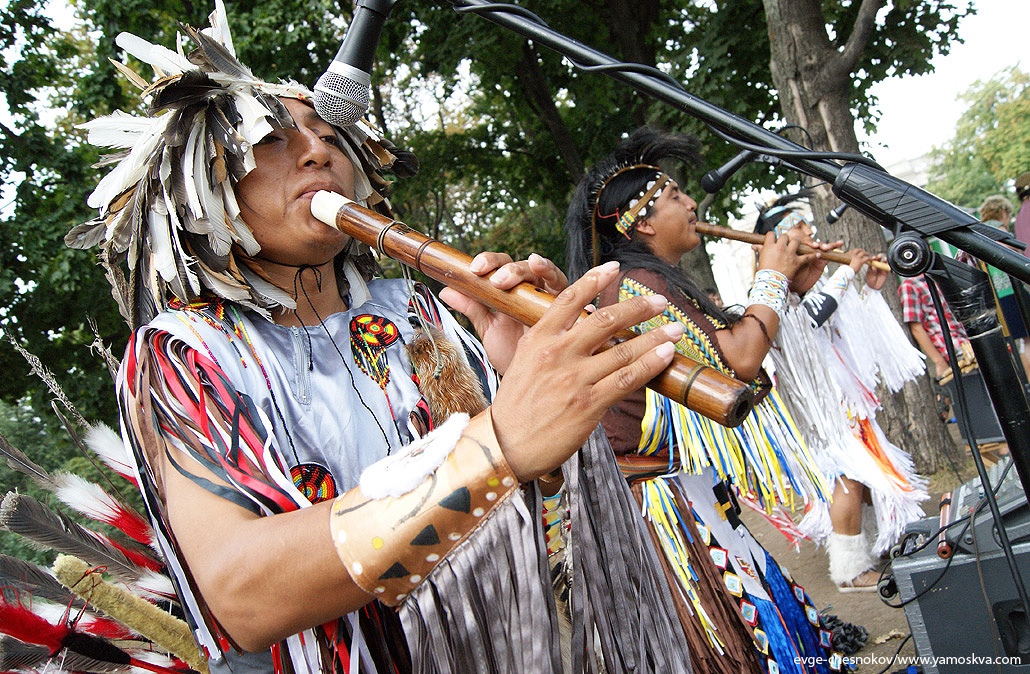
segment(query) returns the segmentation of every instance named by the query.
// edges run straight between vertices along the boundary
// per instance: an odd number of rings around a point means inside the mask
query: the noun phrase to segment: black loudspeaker
[[[951,560],[938,556],[938,542],[936,538],[920,552],[895,558],[892,563],[892,572],[901,600],[906,601],[905,610],[923,674],[1030,674],[1030,617],[1025,614],[1003,552],[998,544],[997,530],[988,508],[980,507],[969,530],[960,536],[963,523],[949,530]],[[998,501],[1006,531],[1010,537],[1018,568],[1025,582],[1030,580],[1030,510],[1014,470],[1010,471],[998,494]],[[953,491],[952,522],[967,515],[975,508],[983,492],[977,479]],[[940,528],[939,518],[931,517],[913,523],[908,527],[904,552],[914,549]],[[998,477],[1002,463],[991,469],[991,478]]]
[[[988,394],[984,380],[979,370],[975,369],[960,376],[969,411],[970,428],[974,439],[979,443],[1004,442],[1005,440],[998,418]],[[951,398],[953,410],[957,419],[961,422],[962,414],[955,391],[955,380],[953,379],[942,386]],[[963,425],[960,422],[958,427],[966,443],[970,440],[966,435]]]

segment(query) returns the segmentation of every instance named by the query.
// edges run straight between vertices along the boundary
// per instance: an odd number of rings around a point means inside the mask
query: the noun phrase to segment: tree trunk
[[[622,61],[629,63],[638,63],[652,66],[656,65],[656,47],[652,34],[659,17],[661,3],[657,0],[607,0],[605,7],[612,38],[618,49],[617,54]],[[648,123],[647,112],[650,103],[646,97],[640,96],[631,113],[635,124],[640,127]]]
[[[832,45],[827,33],[820,0],[763,0],[770,39],[770,67],[784,117],[788,122],[806,128],[812,138],[813,149],[856,153],[859,149],[855,129],[855,121],[849,105],[850,78],[874,24],[875,14],[886,0],[863,0],[855,24],[844,48],[838,49]],[[924,376],[894,395],[878,390],[884,406],[877,416],[888,438],[911,454],[919,472],[929,474],[937,471],[947,452],[957,453],[955,445],[937,415],[928,377]],[[861,248],[874,253],[886,252],[886,241],[880,226],[849,209],[835,225],[826,224],[825,215],[838,204],[826,185],[817,188],[811,206],[822,240],[845,240],[845,249]],[[896,281],[892,276],[883,290],[883,295],[900,321]]]

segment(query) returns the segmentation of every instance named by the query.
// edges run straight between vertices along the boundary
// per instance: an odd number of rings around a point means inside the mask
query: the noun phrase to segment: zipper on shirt
[[[311,403],[310,388],[310,379],[309,368],[311,364],[311,356],[309,352],[309,343],[298,327],[292,326],[290,328],[293,347],[293,361],[295,372],[295,396],[301,404],[307,405]]]

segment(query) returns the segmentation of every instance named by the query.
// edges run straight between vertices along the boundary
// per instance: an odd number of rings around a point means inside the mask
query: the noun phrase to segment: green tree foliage
[[[87,315],[92,315],[109,335],[117,334],[121,324],[102,275],[97,273],[90,254],[65,248],[61,239],[72,223],[88,218],[84,197],[94,179],[90,165],[97,156],[82,144],[72,124],[79,119],[70,99],[76,76],[83,72],[84,57],[92,50],[82,34],[58,34],[33,0],[19,0],[0,10],[3,19],[0,23],[0,84],[5,93],[8,116],[0,120],[0,168],[6,188],[4,209],[0,210],[0,313],[4,328],[65,377],[65,383],[92,415],[113,418],[113,402],[102,371],[80,355],[94,338],[86,326]],[[46,395],[19,375],[0,379],[0,397],[11,402],[27,399],[39,410],[46,410]],[[11,375],[26,371],[25,363],[5,339],[0,342],[0,368]],[[56,127],[42,117],[57,115]]]
[[[931,152],[932,164],[928,189],[960,206],[976,208],[987,195],[1006,191],[1013,178],[1030,168],[1030,96],[1030,75],[1016,66],[1002,71],[986,81],[978,81],[959,96],[968,106],[957,122],[953,138]]]
[[[519,256],[534,250],[563,262],[562,222],[569,193],[578,177],[633,127],[646,123],[699,134],[705,145],[706,167],[678,170],[685,190],[700,194],[697,181],[703,171],[728,159],[737,149],[713,137],[690,116],[657,103],[600,74],[581,72],[557,55],[475,16],[458,16],[448,4],[411,1],[396,6],[377,54],[374,116],[399,146],[416,150],[425,168],[417,178],[397,183],[394,202],[401,219],[468,252],[495,247]],[[85,318],[92,315],[105,342],[118,354],[127,335],[91,252],[66,250],[61,240],[67,229],[91,216],[84,201],[101,174],[89,166],[99,158],[73,125],[112,110],[138,105],[137,95],[107,61],[125,59],[113,42],[119,32],[128,31],[170,46],[179,21],[202,27],[212,6],[205,0],[154,0],[143,7],[128,0],[73,0],[84,28],[70,33],[57,31],[41,11],[42,0],[14,0],[2,11],[0,79],[11,116],[0,123],[0,170],[6,183],[19,185],[0,215],[0,314],[8,331],[46,362],[88,419],[115,420],[114,402],[107,372],[86,347],[94,340]],[[621,60],[656,66],[684,83],[689,92],[742,117],[775,129],[783,125],[769,65],[770,44],[761,0],[524,0],[521,4],[564,34]],[[242,0],[229,3],[230,20],[240,58],[266,79],[291,78],[311,86],[333,55],[350,19],[328,0]],[[898,4],[900,15],[880,26],[857,70],[849,96],[854,110],[864,115],[876,109],[867,86],[897,72],[925,70],[930,51],[943,49],[954,32],[955,22],[930,10],[947,4],[936,0],[912,0]],[[748,168],[716,204],[716,218],[738,206],[736,186],[768,187],[797,181],[760,166]],[[26,401],[45,414],[48,396],[18,376],[0,381],[0,399]],[[830,36],[845,36],[860,3],[827,3],[824,27]],[[15,373],[25,370],[19,356],[0,342],[0,366]]]

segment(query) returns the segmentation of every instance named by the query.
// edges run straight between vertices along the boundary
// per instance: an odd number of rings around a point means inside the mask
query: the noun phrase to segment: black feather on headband
[[[755,233],[762,234],[775,230],[778,223],[791,212],[799,209],[800,205],[790,206],[796,202],[808,201],[812,196],[815,190],[803,189],[796,192],[782,195],[771,201],[764,206],[759,206],[759,213],[754,229]]]

